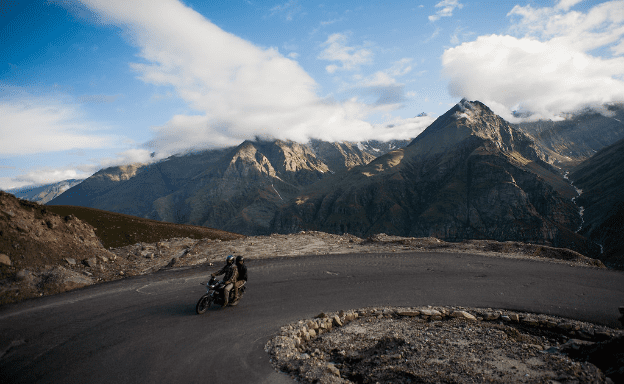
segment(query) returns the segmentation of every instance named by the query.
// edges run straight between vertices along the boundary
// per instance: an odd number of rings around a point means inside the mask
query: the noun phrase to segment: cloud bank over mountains
[[[570,10],[579,0],[562,0],[553,7],[537,8],[516,5],[508,14],[514,21],[510,31],[523,36],[499,35],[480,36],[475,40],[446,50],[442,57],[443,73],[449,80],[449,92],[453,95],[483,102],[504,118],[513,121],[512,112],[516,110],[534,113],[532,119],[543,118],[558,119],[561,112],[571,112],[583,107],[611,102],[624,101],[624,1],[612,1],[597,5],[585,13]]]
[[[106,147],[112,144],[116,139],[112,136],[100,133],[96,134],[94,126],[83,120],[79,109],[76,105],[68,104],[53,100],[34,97],[25,97],[12,102],[0,103],[0,115],[2,119],[0,131],[2,138],[0,142],[0,153],[5,155],[20,154],[32,154],[49,151],[51,147],[58,151],[68,150],[76,148],[84,148],[89,149]],[[28,143],[23,143],[25,137],[28,138]]]
[[[191,115],[176,115],[163,126],[153,127],[154,138],[148,143],[149,148],[160,152],[173,153],[189,149],[238,144],[242,140],[259,136],[272,137],[306,142],[309,138],[329,140],[363,140],[390,136],[364,120],[369,112],[369,107],[355,99],[339,102],[319,97],[316,92],[318,85],[297,62],[283,56],[275,48],[261,48],[221,29],[192,9],[177,1],[138,1],[84,0],[85,4],[101,16],[104,22],[122,26],[140,50],[139,55],[144,61],[130,64],[144,82],[170,87],[198,113]],[[343,68],[359,64],[366,59],[364,51],[352,53],[343,45],[344,37],[337,35],[329,38],[325,58],[342,61]],[[416,128],[406,138],[416,135],[430,123],[431,119],[423,118],[420,124],[412,119],[404,122],[405,127]],[[394,134],[405,135],[399,128]]]

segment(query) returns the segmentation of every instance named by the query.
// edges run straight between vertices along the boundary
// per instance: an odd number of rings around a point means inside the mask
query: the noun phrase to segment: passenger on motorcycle
[[[244,264],[244,256],[236,256],[236,265],[238,272],[238,278],[234,286],[235,290],[235,301],[231,304],[235,306],[240,298],[239,293],[240,286],[241,288],[247,280],[247,268]]]
[[[223,280],[224,288],[224,300],[223,307],[227,306],[229,301],[229,294],[234,285],[237,280],[238,276],[238,271],[237,267],[234,262],[235,258],[230,254],[226,259],[226,265],[218,271],[210,275],[213,277],[218,276],[224,274]]]

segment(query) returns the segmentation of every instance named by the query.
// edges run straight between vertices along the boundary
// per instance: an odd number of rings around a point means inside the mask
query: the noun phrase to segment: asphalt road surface
[[[568,265],[460,254],[401,253],[376,255],[366,254],[315,256],[248,261],[249,278],[247,293],[238,306],[222,309],[214,306],[202,315],[195,314],[195,304],[205,290],[200,284],[216,267],[166,271],[99,285],[59,295],[42,298],[0,308],[0,383],[7,383],[261,383],[290,383],[290,378],[274,371],[263,346],[285,324],[320,313],[374,306],[456,305],[474,307],[488,307],[542,313],[598,323],[614,327],[618,326],[618,306],[624,305],[624,272],[574,267]]]

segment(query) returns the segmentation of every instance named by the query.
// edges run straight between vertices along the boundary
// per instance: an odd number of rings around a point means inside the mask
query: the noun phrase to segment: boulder
[[[333,318],[333,324],[337,326],[342,326],[343,324],[339,317],[336,314]]]
[[[31,272],[27,270],[23,269],[16,273],[15,278],[19,281],[31,281],[33,280],[33,276]]]
[[[12,264],[11,260],[9,256],[5,254],[0,254],[0,264],[5,264],[3,265],[11,266]]]
[[[333,364],[329,363],[328,365],[327,363],[327,371],[332,374],[336,376],[340,377],[340,372],[338,368]]]
[[[424,310],[420,310],[421,315],[429,317],[435,316],[439,316],[443,315],[439,311],[431,309],[422,309]]]
[[[61,290],[65,291],[83,287],[89,285],[93,284],[92,280],[87,277],[80,275],[76,274],[68,277],[62,280],[60,284],[59,283]]]
[[[498,312],[493,312],[495,313],[490,312],[486,312],[483,316],[483,320],[489,321],[496,320],[502,315]]]
[[[534,318],[530,317],[524,317],[522,320],[522,322],[530,326],[535,327],[539,326],[540,324],[538,320]]]
[[[3,213],[11,218],[15,216],[15,213],[11,210],[2,210],[2,214]]]
[[[477,319],[471,314],[465,311],[455,311],[451,313],[450,316],[456,318],[461,318],[463,319],[476,321]]]
[[[25,224],[20,222],[16,224],[17,229],[22,232],[27,232],[29,231],[29,227]]]
[[[97,258],[93,257],[88,259],[83,260],[83,264],[91,268],[94,268],[97,264]]]
[[[415,317],[420,315],[422,313],[419,311],[416,310],[412,311],[399,311],[398,310],[397,315],[401,316],[410,317]]]

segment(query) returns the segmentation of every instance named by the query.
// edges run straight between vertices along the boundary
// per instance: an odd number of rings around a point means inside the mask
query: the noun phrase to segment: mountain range
[[[61,194],[70,188],[82,182],[82,179],[68,179],[60,182],[26,187],[7,190],[6,192],[10,193],[18,198],[30,201],[37,202],[41,204],[45,204]]]
[[[611,242],[595,233],[603,221],[605,209],[589,200],[591,187],[600,183],[586,180],[594,168],[589,162],[599,156],[600,151],[624,137],[624,105],[611,105],[601,114],[590,111],[571,116],[560,122],[537,122],[513,125],[502,119],[481,102],[462,100],[411,141],[351,143],[332,143],[316,140],[305,144],[278,140],[249,140],[235,147],[208,150],[177,156],[152,164],[133,164],[104,169],[53,199],[49,204],[84,206],[170,222],[200,225],[250,235],[317,230],[332,233],[350,233],[363,237],[377,233],[419,237],[431,236],[450,241],[473,239],[513,240],[570,248],[595,258],[608,253]],[[622,168],[621,162],[605,164],[607,168]]]

